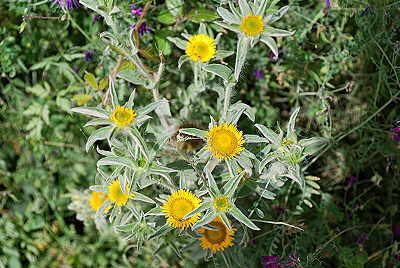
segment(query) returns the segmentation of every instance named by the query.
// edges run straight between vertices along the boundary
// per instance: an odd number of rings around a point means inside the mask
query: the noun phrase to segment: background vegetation
[[[276,27],[296,30],[294,37],[278,40],[281,56],[274,60],[265,46],[257,46],[248,59],[245,71],[233,97],[254,107],[258,123],[275,126],[277,121],[287,121],[291,108],[300,104],[301,110],[297,125],[302,137],[317,135],[330,138],[330,145],[319,155],[306,161],[308,175],[320,178],[317,184],[309,183],[308,205],[297,206],[301,196],[299,189],[290,184],[284,185],[273,202],[255,201],[249,208],[261,210],[267,219],[286,222],[301,227],[303,231],[276,225],[264,225],[262,231],[250,233],[251,242],[226,250],[235,267],[263,267],[262,256],[278,256],[284,265],[294,259],[298,267],[394,267],[400,264],[400,226],[399,205],[400,143],[393,129],[400,126],[399,76],[400,40],[400,1],[332,1],[328,9],[326,1],[289,0],[280,2],[292,8]],[[80,221],[69,207],[75,190],[83,192],[94,180],[97,155],[93,150],[88,154],[83,150],[86,138],[93,129],[83,129],[85,118],[69,113],[69,109],[82,100],[81,94],[89,94],[92,106],[102,101],[102,91],[93,89],[84,79],[85,73],[90,72],[99,80],[107,76],[107,70],[115,63],[116,55],[106,51],[98,39],[100,33],[106,29],[104,23],[83,7],[65,11],[51,1],[0,1],[0,267],[185,267],[224,266],[224,260],[218,257],[211,260],[195,259],[189,249],[178,256],[168,240],[155,253],[153,244],[137,250],[130,243],[119,238],[109,229],[100,234],[91,220]],[[175,65],[181,52],[165,38],[178,35],[185,29],[189,32],[197,30],[199,21],[210,23],[218,17],[212,8],[218,1],[185,1],[180,14],[173,15],[163,1],[152,1],[144,21],[153,30],[140,37],[143,55],[151,62],[160,49],[164,54],[169,75],[162,81],[161,94],[171,100],[173,115],[182,109],[182,103],[174,100],[186,90],[181,84],[192,75],[187,65],[179,71]],[[204,125],[206,112],[216,109],[209,105],[217,95],[202,95],[201,103],[189,104],[193,114],[187,124]],[[127,14],[124,18],[128,26],[138,21],[130,12],[131,1],[119,1],[118,6]],[[234,35],[227,33],[222,46],[234,51]],[[151,99],[151,93],[137,87],[144,105]],[[250,133],[256,131],[244,120],[238,127]],[[134,86],[127,84],[119,91],[126,96]],[[145,1],[135,1],[136,6],[144,7]]]

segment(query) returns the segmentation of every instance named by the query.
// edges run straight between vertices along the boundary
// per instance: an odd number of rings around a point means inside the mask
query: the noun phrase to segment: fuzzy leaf
[[[270,48],[276,58],[277,56],[278,58],[279,54],[278,47],[274,39],[265,34],[262,34],[260,40],[264,43]]]
[[[97,167],[104,166],[112,166],[112,165],[128,167],[129,168],[133,168],[135,167],[133,163],[130,159],[124,157],[112,156],[108,156],[110,157],[105,157],[101,159],[97,162]]]
[[[107,126],[109,127],[105,127],[98,129],[91,134],[88,139],[86,145],[86,150],[87,152],[94,143],[99,140],[103,140],[108,138],[110,137],[112,132],[114,129],[114,127],[112,126]]]
[[[240,35],[239,38],[237,45],[237,49],[235,65],[235,77],[236,81],[238,81],[240,74],[246,60],[247,54],[249,47],[249,39],[246,37],[242,35]]]
[[[264,34],[271,37],[282,37],[289,36],[294,34],[294,32],[292,32],[284,30],[271,27],[266,27],[264,31]]]
[[[201,130],[194,128],[182,128],[184,129],[180,129],[179,132],[184,134],[196,137],[203,139],[207,136],[207,131]]]
[[[234,52],[233,51],[221,50],[217,50],[217,52],[214,58],[214,60],[218,60],[229,57],[230,56],[234,54]]]
[[[94,119],[90,121],[85,124],[84,127],[91,126],[103,125],[112,124],[112,120],[111,122],[109,119]]]
[[[86,83],[90,85],[93,89],[98,90],[99,90],[99,87],[96,81],[96,79],[94,75],[92,73],[88,72],[84,75],[84,79]]]
[[[200,206],[195,209],[184,216],[182,219],[185,220],[199,213],[201,213],[207,209],[211,208],[211,203],[209,202],[203,202]]]
[[[235,14],[232,13],[226,9],[221,7],[218,7],[217,9],[217,13],[218,13],[220,17],[226,21],[231,24],[240,24],[241,22],[240,17]]]
[[[256,128],[261,132],[264,137],[268,139],[272,144],[279,145],[281,144],[281,141],[279,137],[275,132],[268,128],[260,124],[255,124]]]
[[[249,5],[247,1],[248,0],[239,0],[239,7],[242,14],[242,15],[246,16],[250,14],[254,14],[253,13],[250,6]]]
[[[236,206],[232,206],[229,211],[232,216],[245,225],[250,228],[254,230],[260,230],[256,225],[241,212]]]
[[[232,73],[232,70],[228,67],[224,65],[220,64],[208,64],[203,67],[204,70],[208,72],[212,73],[220,77],[226,81],[228,81]]]
[[[210,210],[201,218],[192,226],[192,230],[194,230],[209,223],[210,222],[217,216],[217,214],[214,210]]]
[[[156,202],[150,198],[140,193],[136,192],[132,192],[131,194],[133,194],[133,198],[131,199],[136,200],[137,200],[149,203],[151,203],[155,204]]]
[[[96,117],[105,119],[109,119],[110,113],[102,109],[94,107],[76,107],[71,109],[72,112],[76,112],[79,113]]]
[[[186,50],[187,45],[187,41],[183,40],[179,38],[167,37],[167,40],[171,41],[173,43],[179,48],[183,50]]]
[[[151,240],[159,237],[162,236],[167,233],[173,230],[173,226],[172,228],[169,223],[167,223],[165,224],[159,228],[151,235],[150,236],[148,239],[149,240]]]

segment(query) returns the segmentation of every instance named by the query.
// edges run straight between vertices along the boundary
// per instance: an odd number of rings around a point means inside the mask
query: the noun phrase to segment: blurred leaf
[[[218,14],[215,12],[209,9],[203,8],[195,8],[190,11],[187,16],[189,20],[197,23],[206,22],[210,22],[219,18]]]

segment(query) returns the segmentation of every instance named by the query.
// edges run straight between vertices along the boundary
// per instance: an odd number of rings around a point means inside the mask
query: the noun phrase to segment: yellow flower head
[[[231,123],[225,123],[218,126],[214,126],[208,131],[207,138],[207,149],[211,152],[213,156],[219,159],[230,159],[241,152],[244,148],[242,146],[244,143],[242,132],[237,130],[236,126]]]
[[[220,212],[224,212],[228,210],[229,209],[231,205],[229,200],[227,196],[221,196],[214,199],[213,204],[215,209]]]
[[[92,96],[88,94],[77,94],[73,96],[73,100],[79,105],[84,105],[92,100]]]
[[[232,240],[233,240],[233,236],[236,230],[233,228],[233,232],[228,229],[219,217],[218,217],[208,224],[218,230],[209,230],[205,228],[200,228],[198,232],[203,235],[198,239],[201,243],[201,247],[204,249],[210,249],[214,253],[217,251],[222,251],[226,248],[233,245]]]
[[[264,24],[262,18],[262,16],[250,15],[248,15],[244,17],[243,17],[241,25],[240,23],[240,28],[247,36],[251,36],[252,37],[256,36],[264,31]]]
[[[189,39],[186,50],[186,55],[193,61],[207,62],[208,61],[214,57],[216,53],[216,47],[215,40],[212,38],[206,35],[202,34],[198,34],[189,38]]]
[[[167,220],[173,227],[178,228],[184,229],[192,225],[197,222],[201,214],[199,213],[185,220],[181,219],[187,214],[195,209],[200,206],[201,200],[195,195],[189,191],[181,189],[170,195],[165,203],[161,207],[164,213]]]
[[[128,108],[121,106],[117,106],[112,112],[110,118],[117,126],[122,127],[130,125],[135,119],[137,115],[135,111],[129,108]]]
[[[129,197],[133,197],[128,194],[129,192],[129,186],[130,185],[126,184],[126,188],[124,192],[123,190],[122,192],[120,183],[118,179],[116,179],[112,184],[108,186],[108,193],[107,198],[116,203],[118,206],[125,205],[129,198]]]
[[[107,194],[102,192],[92,192],[91,195],[89,202],[91,209],[95,211],[98,211],[102,205],[108,198],[107,199]],[[106,212],[112,207],[110,206],[106,208],[105,212]]]

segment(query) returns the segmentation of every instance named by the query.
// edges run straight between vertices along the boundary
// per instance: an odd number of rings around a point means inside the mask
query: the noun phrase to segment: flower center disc
[[[244,17],[240,26],[240,29],[249,36],[255,36],[263,32],[264,28],[264,24],[261,16],[247,15],[249,16]]]
[[[214,207],[219,211],[225,211],[229,208],[230,204],[228,198],[225,196],[221,196],[223,197],[218,197],[214,202]]]
[[[219,230],[213,231],[215,230],[205,230],[204,235],[209,242],[213,244],[218,244],[224,241],[227,234],[226,231],[225,227],[222,223],[218,222],[213,222],[209,224]]]
[[[238,146],[236,137],[231,133],[223,130],[219,130],[215,135],[213,144],[216,150],[222,153],[227,154],[231,153],[234,149]]]
[[[120,121],[128,121],[130,118],[130,114],[124,111],[117,111],[115,114],[115,118]]]
[[[171,208],[171,213],[175,218],[180,220],[181,219],[187,214],[192,211],[195,207],[194,207],[193,203],[185,199],[177,199]]]

